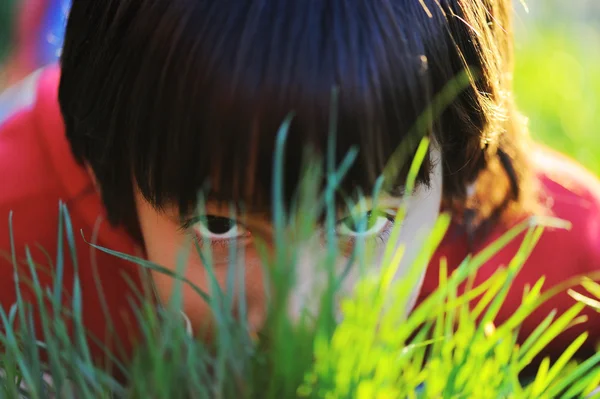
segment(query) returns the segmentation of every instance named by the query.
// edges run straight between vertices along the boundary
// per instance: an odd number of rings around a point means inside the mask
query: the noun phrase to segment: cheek
[[[409,266],[405,263],[412,263],[421,251],[424,243],[430,235],[435,225],[440,212],[441,194],[434,190],[428,190],[417,194],[411,201],[407,210],[407,215],[403,224],[399,242],[406,245],[405,254],[403,264]]]
[[[420,252],[425,241],[430,235],[435,225],[440,212],[443,190],[443,174],[441,156],[437,147],[433,146],[431,155],[434,166],[432,173],[429,187],[425,187],[421,186],[409,200],[406,217],[403,226],[401,234],[400,243],[406,244],[406,249],[405,256],[403,260],[403,269],[408,268]]]
[[[397,248],[404,244],[405,248],[404,255],[397,274],[393,277],[397,280],[406,276],[423,247],[424,243],[431,233],[439,216],[442,194],[441,172],[432,179],[431,189],[419,189],[410,200],[407,210],[407,215],[403,223],[398,242],[394,244],[389,242],[376,248],[371,259],[370,264],[366,265],[366,272],[380,271],[387,245],[393,245]],[[296,283],[291,293],[288,311],[293,320],[298,320],[304,310],[310,314],[317,314],[319,307],[319,300],[326,287],[327,281],[327,274],[319,265],[323,264],[327,252],[321,247],[314,243],[300,251],[301,255],[296,266]],[[347,295],[353,291],[360,277],[359,265],[355,262],[344,278],[340,294]],[[414,290],[408,293],[407,312],[413,307],[419,292],[424,276],[423,272],[415,285]],[[340,258],[336,263],[336,272],[338,276],[342,275],[348,265],[346,258]]]
[[[442,198],[442,175],[441,166],[438,166],[432,177],[431,187],[428,189],[421,188],[410,200],[407,210],[407,215],[405,219],[397,246],[404,244],[405,250],[396,279],[406,276],[410,270],[418,256],[422,253],[424,244],[431,234],[439,217]],[[426,272],[426,268],[424,268],[412,292],[410,293],[406,311],[408,313],[415,305]]]
[[[200,290],[210,295],[214,294],[211,290],[211,279],[207,270],[202,263],[194,245],[190,238],[179,230],[177,225],[168,218],[156,213],[149,205],[141,204],[137,207],[148,260],[161,266],[174,273],[182,273],[188,281]],[[227,263],[215,264],[213,268],[215,277],[222,291],[231,298],[234,305],[234,314],[237,310],[241,283],[243,279],[248,322],[252,330],[259,329],[264,320],[266,295],[264,289],[262,269],[258,254],[253,247],[247,246],[243,257],[239,257],[231,268]],[[206,331],[209,338],[211,334],[211,326],[214,319],[209,305],[190,284],[180,283],[174,278],[158,271],[152,271],[151,276],[160,301],[165,305],[172,299],[174,288],[178,286],[182,287],[183,310],[189,318],[195,333]],[[229,286],[229,276],[233,276],[233,292],[226,292]],[[182,261],[185,261],[185,267],[181,267]],[[229,273],[230,267],[233,273]]]
[[[239,312],[240,293],[243,292],[247,311],[247,320],[251,329],[255,331],[261,327],[265,317],[266,298],[263,280],[262,266],[255,251],[251,248],[247,248],[245,257],[237,259],[234,264],[217,264],[213,266],[214,277],[225,297],[231,300],[233,314],[237,316]],[[210,305],[205,301],[196,290],[200,290],[210,296],[217,294],[212,289],[214,282],[208,271],[194,248],[190,250],[183,273],[185,277],[192,285],[184,283],[179,286],[182,288],[183,310],[190,319],[195,333],[207,330],[209,338],[214,319]],[[153,272],[152,276],[156,290],[162,303],[167,303],[170,299],[177,284],[175,279],[162,273]],[[177,254],[170,249],[163,246],[164,251],[153,256],[149,253],[149,260],[157,263],[174,272],[181,272],[181,268],[178,268]],[[174,255],[171,258],[164,255],[170,252]]]

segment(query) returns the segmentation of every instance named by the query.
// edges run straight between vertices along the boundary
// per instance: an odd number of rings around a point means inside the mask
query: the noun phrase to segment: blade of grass
[[[526,351],[522,346],[520,353],[520,358],[519,367],[521,370],[531,362],[534,358],[543,348],[547,347],[548,343],[561,333],[567,326],[583,309],[585,305],[580,303],[574,305],[564,313],[541,334],[537,340],[528,346]]]
[[[586,341],[589,335],[588,333],[584,333],[575,339],[566,349],[556,361],[551,368],[548,373],[546,380],[540,383],[539,390],[539,394],[547,390],[548,386],[559,377],[559,373],[561,373],[564,369],[567,364]]]
[[[195,291],[205,302],[210,303],[210,296],[186,278],[178,275],[174,272],[157,264],[134,256],[109,249],[86,241],[86,243],[94,248],[103,252],[114,256],[120,259],[126,260],[150,270],[158,272],[182,281]]]

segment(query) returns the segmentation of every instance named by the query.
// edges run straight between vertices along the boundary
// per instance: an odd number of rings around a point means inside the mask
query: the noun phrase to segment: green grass
[[[570,345],[556,363],[544,361],[531,382],[523,383],[521,372],[552,339],[574,322],[585,305],[580,302],[560,317],[550,314],[522,345],[516,345],[520,322],[550,296],[541,293],[543,278],[523,295],[523,305],[503,324],[493,326],[492,321],[506,297],[512,280],[543,233],[543,225],[562,226],[561,222],[550,219],[527,220],[507,232],[497,241],[473,257],[468,258],[450,276],[442,263],[439,289],[407,317],[402,304],[445,233],[450,220],[449,215],[442,215],[406,278],[396,282],[391,279],[401,259],[403,249],[388,248],[381,272],[363,275],[355,293],[341,303],[344,319],[337,324],[334,313],[334,296],[341,277],[332,272],[338,248],[332,235],[322,264],[327,277],[327,287],[321,299],[321,310],[315,317],[293,322],[288,318],[286,304],[297,254],[298,240],[312,235],[322,212],[330,219],[333,210],[331,193],[351,157],[337,169],[331,168],[327,174],[331,183],[322,194],[316,188],[315,169],[309,167],[296,212],[286,215],[282,207],[276,207],[275,224],[277,240],[273,262],[265,261],[274,289],[266,324],[256,340],[249,332],[244,319],[235,319],[228,299],[212,277],[212,294],[208,299],[216,320],[216,342],[207,345],[188,337],[177,313],[181,303],[179,294],[158,313],[148,302],[140,309],[138,321],[144,334],[144,339],[132,363],[126,367],[115,362],[126,378],[124,382],[114,378],[110,371],[93,365],[81,322],[81,288],[78,281],[74,283],[71,306],[61,307],[61,295],[57,288],[43,291],[37,282],[34,261],[27,256],[38,304],[45,300],[65,318],[53,318],[42,311],[43,330],[36,335],[32,328],[32,309],[20,298],[11,310],[0,309],[0,317],[5,333],[0,335],[0,345],[5,349],[0,358],[5,375],[0,384],[2,397],[48,398],[55,393],[67,398],[294,398],[532,398],[579,397],[595,388],[600,380],[600,354],[578,365],[572,362],[572,356],[586,337],[585,333]],[[458,286],[469,279],[494,253],[513,240],[521,241],[521,249],[506,268],[501,268],[486,282],[458,296]],[[67,209],[61,206],[58,248],[76,263],[76,247]],[[427,148],[428,140],[422,140],[406,185],[411,186]],[[102,248],[97,248],[119,257],[133,260],[144,268],[162,270],[159,266]],[[211,277],[210,246],[196,247]],[[64,319],[73,320],[76,333],[68,335]],[[274,189],[274,198],[279,199],[282,182],[279,174]],[[358,253],[355,257],[365,269],[370,259]],[[276,156],[275,169],[284,167],[283,157]],[[45,371],[55,383],[49,386],[42,378]],[[470,311],[469,303],[482,295],[478,305]],[[278,142],[282,148],[285,139],[285,123]],[[40,350],[47,352],[48,362],[40,362]],[[396,223],[392,237],[401,229],[402,223]],[[63,262],[59,259],[56,270],[59,276]],[[207,296],[198,289],[198,301]],[[320,211],[315,203],[325,205]]]

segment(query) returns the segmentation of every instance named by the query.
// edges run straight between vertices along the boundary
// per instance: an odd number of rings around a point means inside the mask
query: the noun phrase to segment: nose
[[[277,237],[272,230],[263,229],[259,232],[252,230],[253,237],[260,236],[261,239],[254,241],[254,250],[264,264],[266,260],[269,267],[278,267],[284,273],[290,273],[283,276],[291,279],[291,285],[287,293],[287,304],[286,311],[291,321],[298,324],[305,313],[309,317],[318,315],[323,295],[328,286],[328,275],[325,256],[327,251],[323,247],[321,237],[317,235],[292,244],[284,245],[278,248]],[[335,275],[340,274],[339,265],[334,264]],[[348,286],[346,280],[344,286],[344,292]],[[273,286],[265,288],[273,290]],[[278,249],[285,252],[277,253]],[[279,255],[283,259],[276,259]],[[263,263],[263,270],[267,269]],[[273,262],[283,263],[277,265]]]
[[[289,294],[289,300],[287,309],[290,319],[298,323],[305,312],[309,316],[317,316],[320,309],[321,301],[329,285],[334,283],[329,281],[329,275],[326,264],[325,251],[321,250],[317,243],[311,242],[301,248],[298,254],[295,265],[293,269],[294,277],[294,283]],[[339,272],[337,264],[334,264],[334,279],[338,277]]]

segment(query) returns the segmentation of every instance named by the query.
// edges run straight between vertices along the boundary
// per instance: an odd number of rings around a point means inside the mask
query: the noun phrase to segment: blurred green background
[[[529,118],[531,134],[534,138],[575,158],[600,176],[600,0],[527,0],[528,13],[519,1],[515,0],[516,17],[515,22],[516,37],[515,43],[516,59],[515,82],[515,95],[522,112]]]

